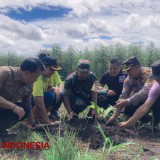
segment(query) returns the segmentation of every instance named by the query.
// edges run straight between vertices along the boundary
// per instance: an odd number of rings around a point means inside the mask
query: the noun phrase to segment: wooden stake
[[[93,91],[93,101],[95,104],[95,114],[96,112],[95,116],[95,120],[97,120],[97,114],[98,116],[97,111],[97,93],[99,82],[97,81],[95,81],[93,85],[91,90]]]

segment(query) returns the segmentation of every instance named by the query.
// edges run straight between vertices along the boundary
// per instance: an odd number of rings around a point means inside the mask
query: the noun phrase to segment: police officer
[[[78,114],[84,110],[87,106],[91,104],[90,102],[92,101],[92,92],[91,90],[93,85],[96,80],[96,77],[94,73],[90,71],[90,62],[87,60],[80,60],[77,66],[77,67],[76,71],[70,74],[67,78],[65,82],[64,89],[64,94],[63,92],[64,100],[64,105],[67,110],[68,114],[68,118],[71,119],[75,116],[78,117]],[[101,107],[99,104],[99,102],[103,103],[103,100],[105,100],[104,96],[103,98],[104,99],[98,98],[98,105]],[[90,114],[93,118],[95,114],[95,112],[93,109],[89,115],[87,116],[90,116]]]
[[[99,82],[102,87],[105,87],[103,86],[107,85],[108,89],[106,92],[106,93],[108,97],[106,100],[105,105],[104,107],[107,108],[109,104],[110,105],[115,105],[115,103],[118,99],[122,91],[123,85],[123,83],[127,76],[126,72],[123,72],[122,69],[121,63],[117,60],[119,59],[114,59],[110,60],[108,67],[108,71],[101,77],[100,82]]]
[[[152,87],[149,92],[148,97],[144,104],[139,107],[131,118],[125,122],[123,122],[119,123],[119,126],[122,127],[127,127],[131,126],[137,122],[135,121],[137,121],[141,118],[151,110],[152,110],[153,115],[154,117],[154,121],[153,125],[156,126],[159,124],[160,120],[160,88],[160,60],[154,62],[152,66],[152,74],[148,77],[151,79],[155,80],[155,81]]]
[[[123,85],[123,89],[122,93],[119,98],[116,105],[115,106],[116,109],[114,115],[109,119],[107,123],[111,123],[115,121],[117,119],[121,112],[124,112],[128,117],[132,116],[137,109],[139,107],[146,101],[149,91],[152,86],[152,81],[148,79],[148,75],[151,73],[151,69],[149,68],[145,68],[141,67],[139,62],[137,58],[136,57],[132,57],[123,62],[123,71],[126,71],[128,75],[128,76],[125,80]],[[146,120],[147,122],[147,118],[145,117],[143,118],[144,122]]]

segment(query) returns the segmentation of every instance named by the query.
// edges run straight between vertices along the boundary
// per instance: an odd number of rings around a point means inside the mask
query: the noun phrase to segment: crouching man
[[[94,73],[90,71],[90,62],[87,60],[80,60],[77,66],[77,67],[76,71],[70,74],[67,78],[65,82],[64,89],[64,94],[63,92],[64,100],[64,105],[68,113],[68,120],[72,119],[74,117],[78,117],[79,113],[83,111],[90,105],[94,98],[93,93],[91,90],[93,85],[96,80],[96,77]],[[98,106],[104,108],[106,100],[107,100],[107,96],[105,96],[101,95],[104,94],[106,95],[106,91],[105,93],[99,93],[98,96]],[[88,117],[95,117],[95,110],[93,109],[94,110],[90,110],[88,114]]]
[[[148,97],[144,104],[139,107],[134,114],[128,121],[119,123],[119,126],[122,127],[128,127],[134,125],[137,121],[143,117],[151,110],[152,110],[154,118],[154,126],[157,126],[159,124],[160,120],[160,88],[160,60],[159,60],[154,63],[153,62],[152,69],[152,74],[148,77],[152,80],[156,80],[153,85],[149,92]]]
[[[123,62],[123,70],[127,72],[128,76],[125,80],[123,84],[123,88],[122,93],[119,98],[116,105],[115,106],[115,111],[113,115],[108,121],[107,123],[110,124],[114,122],[119,117],[120,113],[124,113],[127,117],[129,117],[133,116],[134,112],[146,101],[149,91],[151,88],[153,83],[152,81],[148,79],[148,75],[151,73],[151,69],[149,68],[147,68],[141,67],[139,62],[137,58],[136,57],[132,57]],[[151,120],[151,116],[147,115],[140,120],[144,123],[145,123]]]
[[[10,128],[18,122],[23,120],[28,117],[28,122],[30,126],[31,126],[35,125],[35,121],[32,113],[31,104],[32,89],[32,85],[36,80],[39,76],[44,68],[43,64],[38,59],[34,58],[29,58],[24,60],[20,66],[21,67],[14,67],[6,66],[0,67],[0,137],[6,136],[10,135],[9,134],[6,129]]]

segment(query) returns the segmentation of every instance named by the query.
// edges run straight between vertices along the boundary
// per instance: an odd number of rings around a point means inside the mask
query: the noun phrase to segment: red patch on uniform
[[[129,81],[129,79],[127,77],[124,81],[124,83],[128,83]]]

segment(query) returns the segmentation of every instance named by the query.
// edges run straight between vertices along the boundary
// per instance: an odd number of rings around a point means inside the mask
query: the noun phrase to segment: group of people
[[[79,60],[77,67],[74,72],[69,75],[63,84],[58,72],[63,68],[60,67],[57,59],[45,53],[41,53],[37,58],[26,58],[19,67],[4,66],[0,67],[0,137],[7,136],[10,134],[6,130],[21,120],[23,125],[31,129],[39,126],[38,120],[42,124],[54,125],[60,118],[58,111],[63,102],[68,114],[67,120],[69,121],[74,118],[78,118],[80,113],[84,111],[94,100],[94,93],[92,87],[97,79],[95,74],[90,69],[90,62],[87,60]],[[118,124],[121,127],[128,127],[133,125],[139,120],[145,123],[146,122],[152,121],[154,126],[158,126],[160,119],[160,111],[159,107],[160,103],[160,60],[159,60],[152,64],[152,68],[142,67],[136,57],[131,57],[121,64],[118,59],[111,59],[108,65],[108,71],[103,75],[99,81],[98,90],[96,91],[97,95],[97,105],[105,109],[111,105],[115,108],[114,112],[107,122],[107,124],[111,124],[115,122],[121,113],[125,114],[128,118],[127,122],[122,122]],[[93,118],[97,115],[95,109],[90,109],[87,116]],[[152,111],[153,118],[149,113],[151,111]]]

